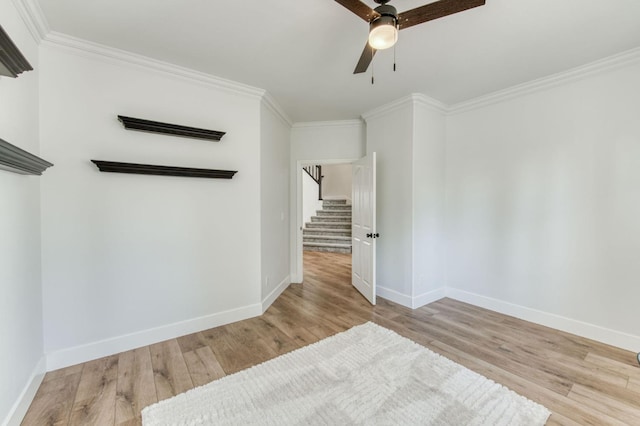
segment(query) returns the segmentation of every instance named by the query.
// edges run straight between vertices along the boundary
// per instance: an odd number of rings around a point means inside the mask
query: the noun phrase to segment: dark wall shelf
[[[172,176],[207,178],[231,179],[238,171],[191,168],[177,167],[128,163],[95,160],[91,160],[98,167],[101,172],[123,173]]]
[[[118,115],[118,118],[127,130],[133,130],[157,133],[178,136],[216,141],[220,141],[225,134],[225,132],[190,127],[135,118]]]
[[[53,166],[53,164],[46,161],[1,139],[0,140],[0,169],[20,174],[31,175],[42,175],[42,172],[49,167]]]
[[[33,69],[27,60],[22,54],[1,26],[0,27],[0,75],[15,78],[21,73],[25,71],[31,71]]]

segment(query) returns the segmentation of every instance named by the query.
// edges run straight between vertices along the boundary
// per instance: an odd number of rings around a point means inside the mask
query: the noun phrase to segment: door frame
[[[295,220],[292,227],[291,256],[291,283],[302,283],[304,278],[303,275],[303,236],[302,227],[304,226],[302,217],[303,213],[302,200],[303,196],[302,191],[302,174],[304,166],[313,165],[323,165],[346,164],[350,164],[361,158],[347,158],[345,159],[300,160],[296,161],[295,178],[295,186],[294,190],[295,198],[294,202],[295,208],[295,213],[293,216]]]

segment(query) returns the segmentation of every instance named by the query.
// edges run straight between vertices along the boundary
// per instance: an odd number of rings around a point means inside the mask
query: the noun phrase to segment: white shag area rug
[[[354,424],[371,425],[544,425],[550,413],[546,408],[385,328],[369,322],[313,344],[145,408],[142,412],[143,426],[164,425],[350,425]]]

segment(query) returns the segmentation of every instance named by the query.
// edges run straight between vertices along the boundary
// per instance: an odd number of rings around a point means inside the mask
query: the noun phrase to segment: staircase
[[[306,251],[315,251],[345,253],[351,253],[352,246],[351,237],[351,204],[346,204],[346,200],[323,200],[323,209],[316,211],[317,216],[311,216],[311,222],[307,222],[303,230],[303,249]]]

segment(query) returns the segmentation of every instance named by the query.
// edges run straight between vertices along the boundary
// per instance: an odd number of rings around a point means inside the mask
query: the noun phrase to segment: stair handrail
[[[318,200],[323,200],[322,195],[322,181],[324,176],[322,176],[322,169],[321,165],[311,165],[307,166],[304,166],[303,169],[318,185]]]

